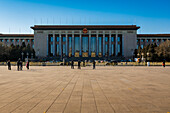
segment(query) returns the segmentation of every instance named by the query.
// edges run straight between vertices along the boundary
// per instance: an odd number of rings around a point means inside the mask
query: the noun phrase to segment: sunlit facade
[[[45,26],[37,25],[33,27],[30,28],[34,29],[35,49],[35,51],[39,51],[37,55],[37,56],[41,57],[45,57],[66,58],[89,58],[87,59],[94,58],[99,59],[101,58],[108,59],[120,57],[120,58],[125,57],[132,57],[131,51],[135,49],[136,47],[137,34],[137,30],[140,28],[135,25],[103,25],[67,25],[49,26]]]

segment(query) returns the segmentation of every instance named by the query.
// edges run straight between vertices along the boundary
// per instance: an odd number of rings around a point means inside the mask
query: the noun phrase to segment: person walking
[[[81,61],[78,61],[78,69],[81,69],[80,65],[81,63]]]
[[[11,64],[9,59],[7,63],[8,67],[8,70],[11,70]]]
[[[26,67],[28,71],[29,69],[29,59],[26,64]]]
[[[74,69],[74,61],[72,59],[71,65],[71,69]]]
[[[19,72],[20,68],[20,57],[17,62],[17,69]]]
[[[96,63],[94,59],[93,64],[93,69],[95,69],[95,68]]]

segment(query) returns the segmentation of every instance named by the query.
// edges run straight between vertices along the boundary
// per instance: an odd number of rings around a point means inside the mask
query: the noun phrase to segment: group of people
[[[17,70],[20,71],[21,70],[22,72],[23,67],[23,63],[20,58],[19,58],[17,62]],[[8,69],[9,70],[11,70],[11,64],[10,60],[7,61]],[[29,71],[29,59],[26,64],[26,67]]]
[[[72,59],[71,64],[71,69],[74,69],[74,61]],[[81,69],[81,61],[78,61],[78,69]],[[97,68],[96,67],[96,63],[94,59],[93,64],[93,69]],[[84,60],[83,65],[85,68],[85,62]]]

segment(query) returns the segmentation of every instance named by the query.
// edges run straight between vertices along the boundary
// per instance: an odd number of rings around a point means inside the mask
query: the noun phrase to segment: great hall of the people
[[[89,58],[98,59],[106,59],[127,58],[131,58],[135,49],[138,49],[139,45],[142,49],[145,45],[152,44],[154,43],[158,45],[163,42],[167,40],[170,40],[170,34],[137,34],[137,30],[141,27],[134,25],[36,25],[30,28],[34,30],[34,34],[0,34],[0,42],[4,43],[5,45],[10,46],[11,44],[16,45],[21,45],[23,41],[27,45],[29,44],[35,50],[37,58],[38,57],[42,57],[40,58],[46,57],[61,58],[59,59],[68,58],[66,59],[73,58],[86,58],[91,59]]]

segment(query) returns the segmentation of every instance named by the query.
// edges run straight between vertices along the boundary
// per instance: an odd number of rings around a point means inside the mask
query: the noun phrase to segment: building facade
[[[170,34],[138,34],[137,37],[137,50],[140,46],[143,50],[143,47],[148,45],[151,44],[156,44],[158,46],[162,43],[166,41],[166,40],[170,40]]]
[[[0,34],[0,42],[8,46],[11,46],[13,43],[14,46],[17,45],[21,46],[23,41],[24,42],[26,43],[24,44],[28,45],[29,44],[33,49],[34,47],[34,35],[32,34]]]
[[[39,26],[35,25],[37,26],[31,27],[34,31],[34,40],[36,55],[40,57],[45,57],[47,56],[65,58],[73,57],[86,58],[102,58],[123,57],[132,57],[133,54],[132,54],[137,45],[136,41],[137,39],[137,30],[141,27],[138,27],[134,25],[119,26],[109,25],[82,25],[84,26],[76,25],[72,25],[44,26]]]
[[[23,41],[27,45],[29,44],[35,51],[37,56],[41,58],[46,57],[52,57],[55,59],[59,58],[60,59],[66,58],[69,59],[73,58],[77,59],[81,58],[86,59],[107,59],[128,58],[132,58],[135,49],[138,49],[139,47],[143,48],[145,46],[149,44],[154,44],[154,43],[158,45],[167,40],[170,40],[170,34],[137,34],[137,30],[141,27],[134,25],[54,25],[36,25],[32,27],[30,27],[34,30],[34,34],[0,34],[0,42],[5,43],[3,44],[9,46],[12,44],[21,46]]]

